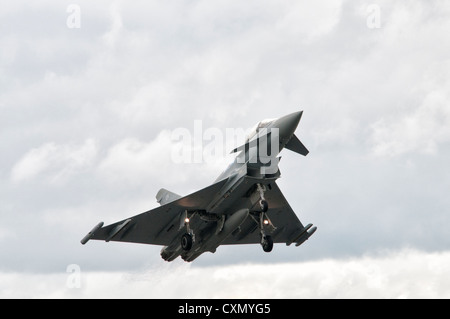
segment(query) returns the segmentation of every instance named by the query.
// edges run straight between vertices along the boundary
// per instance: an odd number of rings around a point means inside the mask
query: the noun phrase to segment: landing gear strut
[[[180,227],[183,223],[186,228],[186,233],[182,235],[181,240],[181,247],[184,251],[188,251],[192,248],[194,239],[192,229],[191,231],[190,224],[190,218],[192,218],[192,214],[189,218],[187,209],[182,217],[181,223]]]
[[[268,211],[268,205],[267,201],[261,199],[259,202],[260,207],[262,212],[264,212],[264,213]]]
[[[260,212],[259,224],[261,235],[261,245],[265,253],[266,252],[271,252],[273,248],[273,240],[271,236],[266,234],[264,226],[269,225],[271,225],[270,220],[266,217],[264,212]]]
[[[259,204],[262,212],[264,213],[268,211],[268,202],[265,200],[264,195],[265,189],[266,191],[265,186],[258,183],[257,186],[258,191],[260,195],[260,199]]]

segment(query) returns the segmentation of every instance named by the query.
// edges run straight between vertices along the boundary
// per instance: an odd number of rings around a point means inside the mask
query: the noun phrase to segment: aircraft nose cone
[[[302,116],[303,112],[304,111],[300,111],[282,117],[276,120],[275,124],[276,125],[274,126],[279,128],[279,132],[280,140],[281,140],[283,144],[287,143],[294,133]]]

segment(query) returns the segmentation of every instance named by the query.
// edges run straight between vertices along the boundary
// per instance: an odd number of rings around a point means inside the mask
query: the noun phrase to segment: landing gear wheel
[[[264,200],[260,200],[259,204],[262,211],[263,213],[264,211],[264,213],[268,211],[268,202]]]
[[[265,236],[261,244],[264,251],[265,252],[271,252],[273,248],[273,238],[272,240],[271,236]]]
[[[189,234],[184,234],[181,239],[181,246],[184,251],[188,251],[192,248],[193,240],[192,236]]]

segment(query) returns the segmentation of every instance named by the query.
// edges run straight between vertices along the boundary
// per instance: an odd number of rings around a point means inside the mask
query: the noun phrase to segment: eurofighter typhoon
[[[275,243],[294,244],[298,246],[305,242],[318,229],[310,224],[304,227],[286,200],[276,183],[281,174],[278,167],[280,158],[279,153],[284,148],[305,156],[310,153],[294,133],[303,114],[302,110],[273,120],[266,120],[259,122],[246,138],[245,144],[233,150],[236,155],[235,159],[213,184],[189,195],[183,197],[165,189],[160,189],[156,196],[157,201],[161,206],[143,213],[106,226],[101,222],[92,229],[80,242],[84,245],[90,240],[100,240],[147,244],[164,246],[161,251],[161,257],[167,261],[172,261],[179,256],[187,262],[191,262],[205,252],[215,253],[219,245],[260,244],[265,252],[271,252]]]

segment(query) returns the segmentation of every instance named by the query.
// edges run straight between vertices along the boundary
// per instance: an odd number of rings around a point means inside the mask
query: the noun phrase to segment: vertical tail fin
[[[161,206],[174,201],[180,198],[181,198],[181,196],[172,192],[169,191],[163,188],[161,188],[158,192],[156,196],[157,202],[160,203]]]

